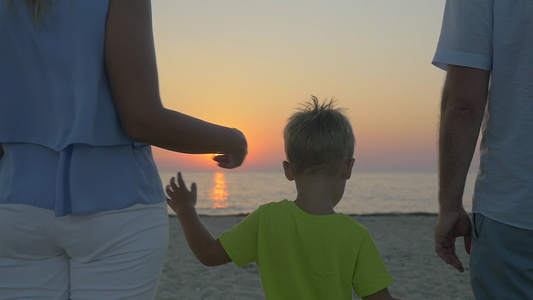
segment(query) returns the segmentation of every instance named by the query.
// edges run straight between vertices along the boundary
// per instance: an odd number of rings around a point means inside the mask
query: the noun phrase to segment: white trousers
[[[53,211],[22,204],[0,204],[0,299],[40,299],[53,300],[57,299],[102,300],[110,299],[146,300],[154,298],[168,245],[168,218],[165,202],[159,204],[149,205],[138,204],[122,210],[110,211],[84,216],[54,217]]]

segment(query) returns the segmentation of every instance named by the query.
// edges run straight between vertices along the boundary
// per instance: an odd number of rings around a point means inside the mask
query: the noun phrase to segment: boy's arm
[[[215,266],[227,263],[232,261],[222,246],[219,240],[215,238],[209,230],[203,223],[199,217],[195,209],[196,199],[196,183],[191,184],[191,192],[187,189],[180,173],[178,173],[178,180],[177,185],[173,176],[170,183],[166,188],[167,197],[167,202],[171,208],[175,211],[180,222],[186,238],[189,245],[194,254],[201,263],[207,266]]]
[[[363,297],[361,298],[364,300],[401,300],[397,298],[393,298],[390,294],[387,288],[384,289],[376,293],[369,296]]]

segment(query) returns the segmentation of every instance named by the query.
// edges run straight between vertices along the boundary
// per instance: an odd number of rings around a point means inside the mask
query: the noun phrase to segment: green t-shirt
[[[352,286],[358,296],[363,297],[376,293],[392,284],[392,280],[367,229],[346,215],[338,214],[319,216],[307,214],[290,201],[284,200],[263,205],[230,230],[222,234],[219,238],[222,245],[235,264],[241,267],[253,262],[257,263],[261,276],[263,288],[267,299],[352,299]]]

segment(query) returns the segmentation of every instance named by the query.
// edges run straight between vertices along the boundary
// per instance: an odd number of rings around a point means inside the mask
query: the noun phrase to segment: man
[[[455,252],[455,237],[464,237],[466,252],[471,253],[470,274],[472,288],[477,299],[532,299],[533,295],[533,0],[447,0],[441,34],[433,64],[447,71],[442,97],[439,139],[439,200],[440,210],[435,232],[435,249],[439,256],[461,272],[465,271]],[[473,229],[469,218],[462,205],[462,198],[466,177],[475,148],[482,123],[481,160],[473,200]]]

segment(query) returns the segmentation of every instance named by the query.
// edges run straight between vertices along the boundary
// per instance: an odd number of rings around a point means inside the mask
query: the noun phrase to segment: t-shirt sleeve
[[[493,17],[493,0],[447,0],[446,2],[440,37],[432,63],[443,70],[447,70],[448,65],[456,65],[492,71]]]
[[[242,267],[250,263],[257,261],[258,246],[257,237],[259,218],[259,211],[257,210],[249,215],[243,220],[228,231],[219,236],[219,240],[227,253],[232,260],[237,266]]]
[[[363,297],[371,295],[380,291],[386,288],[394,282],[386,267],[373,240],[367,231],[367,235],[363,240],[357,258],[352,282],[354,290],[359,297]]]

